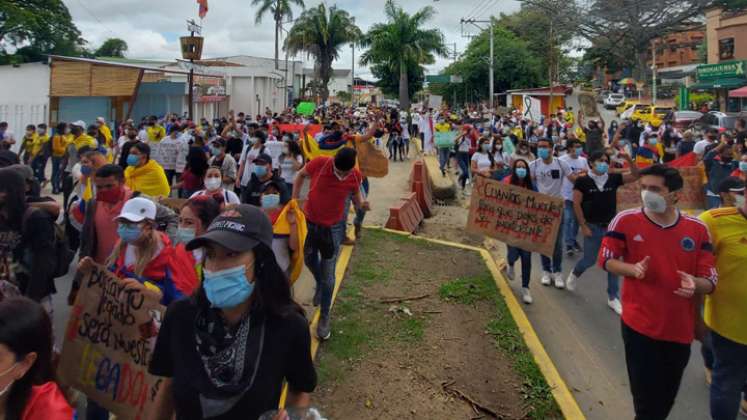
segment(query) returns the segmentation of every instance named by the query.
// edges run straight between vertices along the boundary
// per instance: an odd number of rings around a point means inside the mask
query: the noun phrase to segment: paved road
[[[575,293],[540,285],[541,268],[539,257],[534,256],[531,288],[535,303],[524,307],[529,318],[551,357],[589,419],[604,419],[633,418],[632,399],[629,392],[619,317],[606,306],[606,273],[595,267],[586,272],[578,283]],[[671,419],[709,419],[708,402],[708,389],[705,383],[699,342],[692,345],[692,353],[676,403],[670,416]],[[565,278],[579,257],[564,259],[563,270]],[[609,122],[615,119],[614,113],[602,111],[605,121]],[[511,286],[518,296],[521,281],[514,281]],[[574,110],[579,109],[576,98],[572,97],[569,101]],[[516,264],[517,275],[521,265]]]

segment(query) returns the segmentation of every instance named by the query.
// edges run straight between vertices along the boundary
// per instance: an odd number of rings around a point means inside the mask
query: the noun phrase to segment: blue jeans
[[[366,211],[360,209],[356,209],[353,224],[356,226],[362,226]],[[347,222],[347,218],[352,204],[352,195],[347,198],[345,206],[344,221]],[[367,177],[364,177],[361,186],[366,196],[368,196],[369,192],[370,185]]]
[[[450,152],[451,149],[447,148],[439,148],[438,151],[438,157],[440,170],[443,172],[445,171],[448,165]]]
[[[52,157],[52,173],[51,180],[53,191],[61,191],[62,187],[62,170],[61,165],[64,157]]]
[[[529,285],[531,274],[531,252],[525,250],[520,248],[509,246],[507,244],[507,262],[509,266],[513,266],[519,258],[521,259],[522,281],[522,287],[527,288],[529,287]]]
[[[552,259],[544,255],[541,255],[541,260],[542,270],[547,272],[554,273],[562,273],[562,258],[563,252],[562,248],[563,236],[563,228],[561,224],[561,228],[558,234],[554,247]]]
[[[316,286],[321,292],[321,315],[328,316],[330,311],[335,282],[335,269],[339,250],[345,234],[346,221],[344,217],[341,221],[331,227],[323,227],[307,221],[308,232],[304,248],[304,257],[305,263],[315,278]]]
[[[716,196],[706,195],[706,210],[708,210],[720,207],[721,203],[721,201],[720,197]]]
[[[745,385],[747,381],[747,345],[735,342],[711,331],[711,335],[714,355],[713,379],[710,389],[710,411],[713,420],[733,420],[737,418],[742,391],[747,392]]]
[[[466,181],[470,179],[470,156],[468,152],[457,152],[456,157],[458,165],[460,170],[459,181],[462,188],[465,188]]]
[[[564,200],[563,227],[564,239],[566,248],[574,247],[577,243],[576,239],[578,234],[579,228],[574,211],[573,205],[573,201],[569,200]]]
[[[583,258],[577,262],[573,270],[573,274],[579,277],[589,268],[595,265],[597,260],[599,250],[603,239],[608,229],[600,225],[588,224],[592,233],[591,237],[584,236],[583,241],[584,246],[583,253]],[[619,281],[617,276],[607,271],[607,291],[609,300],[619,299]]]
[[[47,161],[47,157],[40,153],[40,154],[35,157],[32,161],[31,166],[35,177],[39,183],[45,182],[45,168]]]

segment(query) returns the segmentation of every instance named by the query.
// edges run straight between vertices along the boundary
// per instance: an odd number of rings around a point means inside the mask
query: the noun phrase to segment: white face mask
[[[643,204],[646,209],[655,213],[663,213],[666,211],[667,207],[666,199],[661,195],[657,193],[649,191],[641,191],[641,196]]]
[[[219,178],[215,177],[211,177],[209,178],[205,178],[204,183],[205,186],[208,191],[215,191],[219,189],[222,185],[222,180]]]
[[[0,397],[4,396],[10,389],[12,385],[15,381],[11,381],[6,387],[1,390],[0,391]],[[9,368],[4,372],[0,373],[0,377],[4,376],[13,370],[18,364],[18,362],[16,362]]]
[[[736,195],[734,196],[735,200],[735,207],[740,208],[744,208],[745,204],[745,196],[743,195]]]

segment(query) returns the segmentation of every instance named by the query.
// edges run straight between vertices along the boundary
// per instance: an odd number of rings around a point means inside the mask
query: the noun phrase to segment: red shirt
[[[717,278],[713,251],[709,233],[705,224],[699,220],[680,213],[674,225],[665,228],[650,220],[641,209],[637,208],[621,212],[611,222],[599,252],[598,263],[602,268],[608,259],[620,259],[627,263],[636,263],[647,256],[651,256],[646,275],[643,279],[625,277],[622,290],[623,322],[632,329],[653,339],[688,344],[694,339],[695,298],[687,299],[675,295],[674,291],[680,287],[679,270],[695,276],[708,279],[715,284]]]
[[[314,159],[307,163],[305,169],[311,178],[309,194],[304,207],[304,211],[307,221],[323,227],[329,227],[341,221],[343,217],[345,201],[349,195],[358,191],[363,177],[357,167],[344,179],[340,180],[334,172],[334,158],[321,156]]]
[[[124,191],[124,195],[122,199],[114,204],[106,203],[97,199],[95,209],[94,220],[96,236],[96,248],[94,257],[94,261],[99,264],[105,264],[107,259],[111,254],[119,238],[117,231],[118,224],[114,219],[119,215],[124,204],[130,197],[132,193],[127,187],[123,187]]]
[[[56,383],[52,382],[48,382],[38,386],[32,386],[31,391],[21,418],[23,420],[36,420],[40,419],[51,420],[69,420],[73,418],[73,410],[68,403]]]

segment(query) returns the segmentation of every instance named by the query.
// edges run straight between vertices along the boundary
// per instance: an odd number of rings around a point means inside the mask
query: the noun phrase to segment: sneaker
[[[712,382],[712,370],[706,367],[705,370],[705,381],[708,387],[709,386],[710,386]]]
[[[566,280],[566,284],[565,285],[567,290],[571,291],[575,291],[576,286],[576,282],[578,278],[572,271],[568,276]]]
[[[529,288],[528,288],[523,287],[521,291],[522,301],[526,304],[531,304],[533,301]]]
[[[443,177],[446,177],[446,171],[442,169],[441,172]]]
[[[545,271],[543,271],[543,274],[541,278],[541,284],[545,286],[549,286],[551,283],[551,277],[550,279],[551,274],[549,272]]]
[[[362,230],[362,226],[360,225],[354,224],[354,228],[355,240],[357,241],[361,239]]]
[[[562,277],[562,273],[558,272],[559,273],[553,273],[554,284],[556,288],[561,289],[565,288],[565,283]]]
[[[505,270],[505,276],[509,279],[507,280],[513,281],[515,277],[515,273],[514,268],[513,266],[507,266]]]
[[[622,315],[622,307],[620,302],[619,299],[615,298],[615,299],[608,300],[608,306],[615,312],[619,315]]]
[[[330,322],[329,315],[321,315],[318,322],[317,329],[317,337],[321,340],[327,340],[330,338],[331,334]]]
[[[747,417],[747,395],[744,400],[743,398],[740,404],[740,408],[739,412],[741,416]]]
[[[569,246],[570,247],[566,247],[566,254],[568,257],[572,257],[575,255],[575,251],[576,252],[574,248]]]
[[[320,306],[321,302],[322,292],[321,294],[321,289],[318,285],[316,288],[316,290],[313,299],[313,306],[316,307]]]

